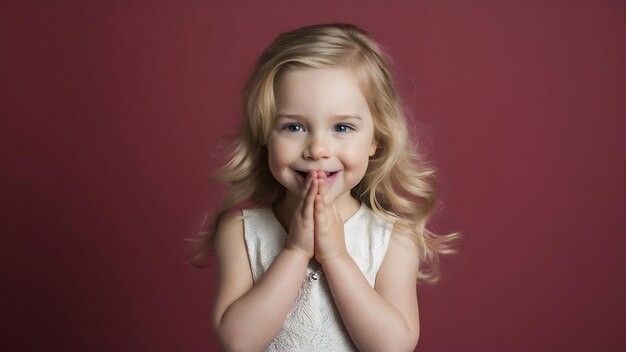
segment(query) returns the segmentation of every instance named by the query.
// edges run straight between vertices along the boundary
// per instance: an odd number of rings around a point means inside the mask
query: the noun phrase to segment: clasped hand
[[[295,210],[290,226],[287,248],[305,255],[310,259],[314,257],[320,263],[327,259],[342,254],[346,252],[343,225],[343,221],[331,195],[329,183],[325,173],[321,171],[309,171],[305,183],[304,195]]]

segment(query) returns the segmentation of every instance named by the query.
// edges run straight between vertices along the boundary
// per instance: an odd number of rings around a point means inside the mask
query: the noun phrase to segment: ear
[[[373,139],[370,148],[369,155],[371,158],[375,154],[378,147],[377,143],[376,143],[375,139]]]

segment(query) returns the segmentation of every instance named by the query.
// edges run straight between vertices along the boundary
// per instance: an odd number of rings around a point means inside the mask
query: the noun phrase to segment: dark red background
[[[235,132],[240,114],[238,93],[261,50],[281,31],[308,24],[337,21],[352,22],[365,28],[394,58],[398,85],[410,108],[412,118],[422,121],[422,145],[438,167],[442,205],[432,224],[437,232],[463,231],[465,235],[460,254],[443,262],[444,277],[438,286],[419,288],[422,330],[419,351],[621,351],[626,350],[624,228],[626,104],[626,7],[623,1],[491,1],[343,2],[316,0],[219,4],[199,1],[4,1],[0,6],[0,194],[3,242],[0,257],[2,317],[0,351],[215,351],[209,325],[213,271],[193,269],[185,263],[184,237],[193,236],[205,210],[215,206],[218,188],[207,180],[219,161],[214,154],[222,136]]]

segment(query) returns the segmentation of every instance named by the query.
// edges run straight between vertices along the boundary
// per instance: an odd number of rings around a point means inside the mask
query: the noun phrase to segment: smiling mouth
[[[304,171],[295,170],[302,178],[306,179],[308,172]],[[337,175],[337,171],[332,171],[334,172],[325,172],[327,178],[332,178],[336,173]]]

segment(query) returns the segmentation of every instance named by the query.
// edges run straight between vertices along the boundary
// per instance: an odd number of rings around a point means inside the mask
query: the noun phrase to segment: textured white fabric
[[[335,304],[320,264],[313,259],[309,264],[298,296],[281,330],[267,348],[266,351],[357,351],[344,326]],[[393,225],[385,222],[363,203],[358,211],[343,224],[347,250],[362,272],[371,286],[374,287],[376,275],[386,252]],[[287,234],[270,207],[253,209],[244,209],[244,236],[254,282],[259,280],[286,244]]]

